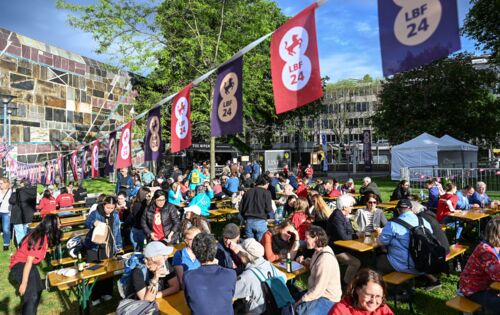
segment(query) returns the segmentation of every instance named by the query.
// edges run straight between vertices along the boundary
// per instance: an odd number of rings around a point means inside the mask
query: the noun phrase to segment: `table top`
[[[65,226],[76,225],[85,223],[86,219],[86,217],[82,216],[75,216],[73,217],[64,217],[60,219],[61,225],[61,226]],[[29,226],[30,228],[34,228],[41,222],[32,222],[34,223],[30,223]]]
[[[490,285],[490,289],[491,287],[492,289],[500,291],[500,282],[494,282]]]
[[[96,277],[105,275],[110,274],[118,274],[122,273],[124,268],[124,264],[123,260],[108,259],[101,262],[103,263],[98,263],[101,267],[95,270],[90,270],[89,271],[87,267],[83,272],[79,273],[72,277],[66,277],[62,275],[57,274],[56,272],[52,272],[48,274],[49,281],[50,285],[56,287],[60,287],[69,284],[75,284],[83,280],[87,279],[91,279]],[[95,263],[90,263],[89,266],[93,266],[97,264]],[[76,267],[65,268],[68,269],[76,269]]]
[[[210,216],[214,217],[219,216],[230,214],[235,214],[239,213],[239,211],[238,209],[230,208],[220,208],[222,209],[209,210]]]
[[[281,267],[278,262],[276,262],[272,264],[286,275],[287,281],[295,278],[296,277],[308,272],[310,270],[305,266],[303,264],[303,268],[301,268],[290,273],[286,271],[286,268]]]
[[[397,203],[395,204],[387,202],[388,203],[383,203],[377,204],[377,206],[375,207],[382,209],[388,209],[395,208]]]
[[[335,245],[342,247],[351,249],[355,251],[362,252],[370,251],[380,246],[379,245],[374,238],[367,238],[363,237],[363,238],[352,240],[339,240],[334,242]]]
[[[160,314],[171,315],[188,315],[192,313],[185,299],[184,292],[180,291],[175,294],[160,298],[156,299],[156,301],[158,304]]]
[[[481,219],[490,216],[490,214],[485,213],[481,211],[471,210],[467,211],[463,211],[457,210],[458,211],[448,213],[447,216],[448,216],[460,219],[464,219],[472,221],[480,220]]]

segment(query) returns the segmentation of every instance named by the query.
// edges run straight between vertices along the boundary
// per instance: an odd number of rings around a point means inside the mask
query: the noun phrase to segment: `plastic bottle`
[[[79,272],[83,272],[85,263],[84,262],[82,258],[82,257],[81,253],[78,253],[78,258],[77,267]]]
[[[289,273],[293,272],[292,271],[292,264],[291,255],[288,251],[286,261],[286,271]]]

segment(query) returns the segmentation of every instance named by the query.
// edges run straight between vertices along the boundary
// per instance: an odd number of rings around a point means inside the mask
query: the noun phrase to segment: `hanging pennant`
[[[51,164],[48,160],[45,165],[45,185],[51,185],[52,183],[52,179]]]
[[[144,144],[144,151],[145,155],[144,160],[147,161],[155,161],[161,158],[162,154],[161,149],[161,141],[162,143],[161,134],[161,122],[160,118],[161,112],[161,108],[157,107],[149,111],[149,114],[147,123],[146,140]]]
[[[106,154],[106,159],[105,172],[106,176],[114,171],[114,166],[116,158],[116,131],[114,131],[110,133],[108,142],[108,146]]]
[[[87,173],[86,169],[87,163],[87,155],[88,151],[87,151],[86,147],[83,147],[82,157],[81,162],[81,171],[80,176],[82,180],[86,178]]]
[[[289,20],[273,33],[271,43],[271,69],[274,97],[277,114],[293,110],[320,98],[323,94],[316,37],[315,12],[318,3],[314,3]]]
[[[174,153],[187,148],[191,146],[191,128],[190,113],[191,115],[190,106],[190,91],[192,87],[192,83],[191,83],[185,87],[174,97],[171,112],[171,152]]]
[[[78,154],[76,150],[72,152],[70,163],[71,164],[71,168],[73,175],[73,177],[74,181],[78,181],[78,171],[77,162]]]
[[[241,57],[218,69],[217,79],[214,89],[214,95],[211,119],[211,135],[215,137],[226,135],[241,133],[243,129],[242,116],[243,107],[242,96],[242,85],[243,87],[242,76],[243,58]]]
[[[118,149],[118,153],[116,161],[116,169],[126,168],[132,165],[132,136],[131,131],[133,120],[129,121],[122,129]]]
[[[42,165],[40,164],[38,164],[38,171],[37,178],[37,182],[41,184],[42,182]]]
[[[91,162],[91,174],[92,178],[100,177],[99,176],[99,140],[95,140],[93,143],[92,147]]]
[[[432,0],[407,1],[399,0],[388,1],[378,0],[379,33],[382,58],[383,74],[386,77],[399,72],[406,71],[430,63],[435,60],[445,57],[461,48],[458,23],[457,4],[455,0],[448,1]]]
[[[63,157],[60,153],[58,156],[57,163],[58,172],[59,176],[60,183],[61,185],[64,181],[63,177]]]

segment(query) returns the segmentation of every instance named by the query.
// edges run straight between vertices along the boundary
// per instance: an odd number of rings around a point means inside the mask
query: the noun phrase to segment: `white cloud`
[[[367,53],[357,53],[332,53],[331,55],[324,57],[320,57],[321,76],[330,76],[330,82],[333,82],[344,79],[361,79],[365,74],[369,74],[375,78],[382,78],[380,55],[374,56]]]

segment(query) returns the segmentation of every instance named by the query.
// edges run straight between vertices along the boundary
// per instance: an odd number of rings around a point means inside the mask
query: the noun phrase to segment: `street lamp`
[[[2,136],[5,138],[7,135],[7,109],[8,105],[16,96],[11,95],[7,94],[0,93],[0,100],[2,101],[3,105],[3,132]]]

